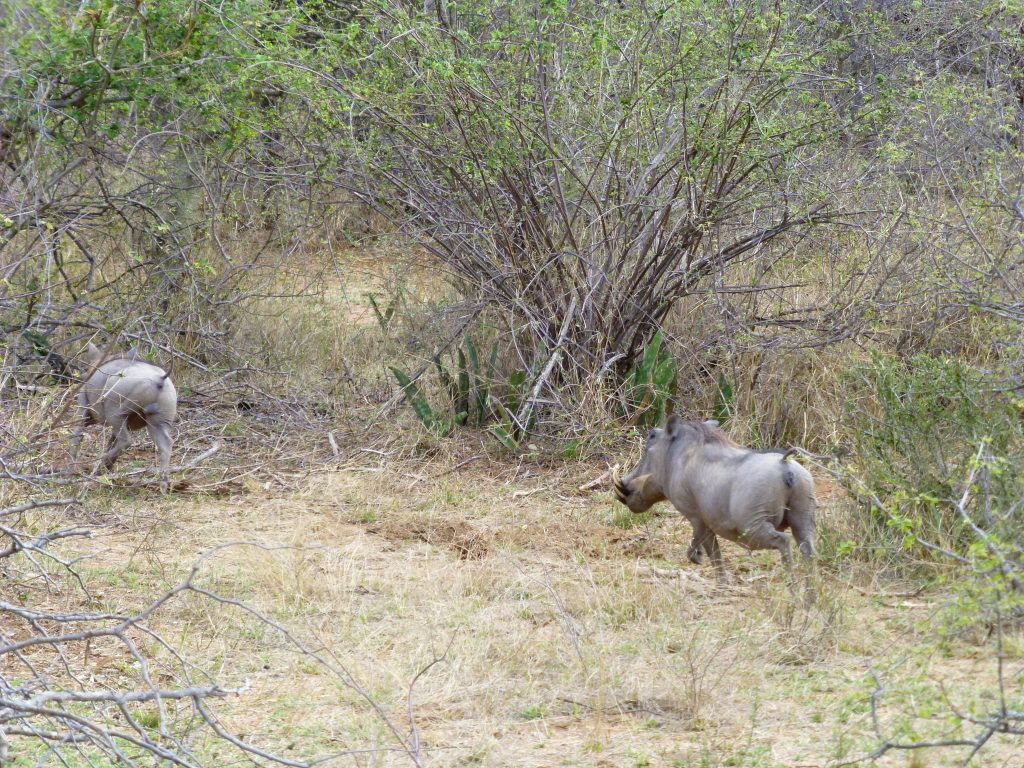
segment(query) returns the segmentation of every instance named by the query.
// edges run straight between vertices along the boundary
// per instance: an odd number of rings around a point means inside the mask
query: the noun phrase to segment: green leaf
[[[457,352],[458,370],[458,391],[454,409],[458,412],[469,412],[470,382],[466,357],[461,347]]]
[[[407,400],[422,423],[431,431],[440,436],[444,436],[451,432],[451,424],[438,418],[433,411],[425,397],[416,385],[406,374],[396,367],[391,365],[390,369],[400,385]]]
[[[732,412],[732,404],[734,397],[734,391],[732,385],[724,375],[724,373],[720,373],[718,378],[717,387],[714,404],[712,411],[712,417],[721,423],[725,423],[730,417]]]
[[[490,427],[489,432],[494,437],[507,449],[512,452],[517,453],[521,452],[521,447],[518,441],[514,437],[509,427],[503,424],[495,424]]]

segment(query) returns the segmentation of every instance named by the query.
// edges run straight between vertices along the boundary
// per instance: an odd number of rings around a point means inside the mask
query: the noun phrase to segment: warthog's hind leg
[[[810,562],[815,554],[815,525],[813,520],[803,521],[799,524],[793,523],[791,527],[800,552],[806,562]]]
[[[813,559],[815,552],[816,527],[814,513],[814,500],[811,496],[809,501],[801,505],[794,505],[796,509],[790,509],[787,513],[787,517],[799,550],[808,569],[803,578],[806,603],[811,604],[817,599],[817,591],[814,584],[815,569]]]
[[[729,583],[729,578],[724,565],[724,561],[719,543],[716,536],[712,531],[708,530],[702,542],[702,546],[711,559],[716,571],[719,584],[726,585]]]
[[[112,468],[119,455],[130,445],[131,441],[130,431],[127,418],[124,418],[120,423],[114,426],[106,451],[101,458],[97,469],[101,466],[108,470]]]
[[[779,552],[787,572],[791,570],[792,564],[790,536],[778,530],[766,520],[754,527],[746,531],[739,537],[738,542],[752,550],[769,549],[775,549]]]
[[[804,559],[809,562],[815,553],[816,526],[814,514],[813,497],[808,504],[795,505],[787,511],[786,518],[792,530],[793,536]]]

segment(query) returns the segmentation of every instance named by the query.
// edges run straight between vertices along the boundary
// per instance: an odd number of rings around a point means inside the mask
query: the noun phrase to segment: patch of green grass
[[[627,530],[643,525],[650,521],[652,517],[652,513],[648,512],[640,513],[633,513],[628,508],[616,502],[608,522],[613,526]]]
[[[221,431],[223,436],[234,437],[240,437],[246,435],[249,430],[247,423],[241,416],[236,418],[224,424]]]
[[[519,717],[525,720],[531,720],[540,719],[544,717],[546,713],[546,707],[541,704],[536,705],[532,705],[520,711]]]

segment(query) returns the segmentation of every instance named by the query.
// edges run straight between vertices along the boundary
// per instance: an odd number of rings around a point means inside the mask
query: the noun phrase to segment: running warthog
[[[111,427],[112,431],[106,450],[99,462],[109,470],[118,457],[131,442],[130,432],[146,426],[160,453],[160,487],[162,492],[167,492],[171,446],[170,426],[176,415],[177,399],[175,387],[164,370],[141,360],[135,348],[126,355],[105,359],[103,352],[90,342],[88,349],[88,362],[90,373],[78,394],[79,420],[71,440],[72,459],[76,458],[84,429],[92,423]]]
[[[730,441],[714,422],[684,421],[674,414],[663,429],[655,429],[650,433],[639,465],[624,479],[614,478],[615,496],[634,513],[644,512],[654,504],[667,499],[692,523],[694,534],[688,552],[690,561],[701,563],[701,548],[712,558],[721,582],[727,579],[717,535],[752,549],[777,549],[788,569],[790,562],[790,541],[784,531],[790,527],[805,559],[814,555],[815,521],[814,480],[804,467],[788,460],[791,452],[760,452],[740,447]]]

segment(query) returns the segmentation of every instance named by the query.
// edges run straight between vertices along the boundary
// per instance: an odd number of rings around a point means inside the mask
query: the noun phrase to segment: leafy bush
[[[904,547],[921,539],[960,553],[975,539],[958,505],[963,501],[965,484],[981,484],[986,499],[983,510],[969,510],[984,527],[991,528],[1017,523],[1022,514],[1014,500],[1020,497],[1021,477],[1014,469],[1021,457],[1021,422],[1018,403],[986,382],[984,375],[964,361],[921,354],[907,360],[876,353],[867,362],[847,370],[842,380],[846,394],[840,431],[849,439],[849,459],[845,466],[848,488],[871,505],[873,515],[884,525],[873,530],[893,532]],[[968,506],[975,496],[968,494]]]

